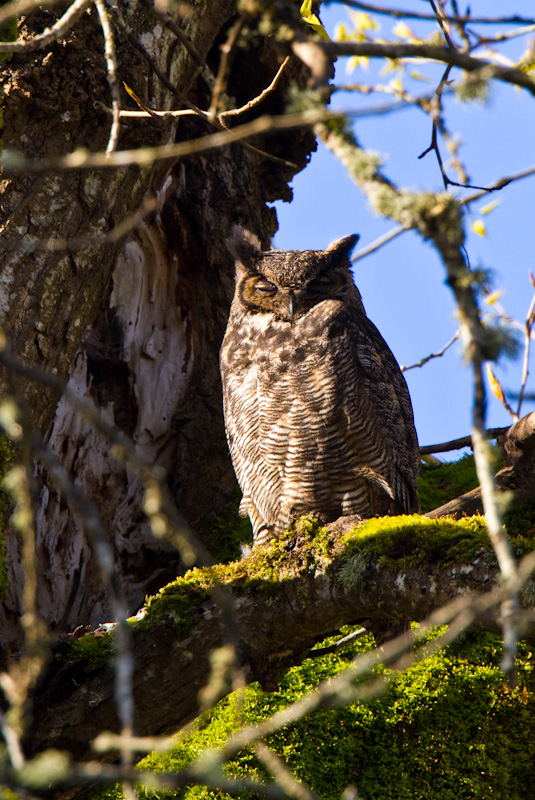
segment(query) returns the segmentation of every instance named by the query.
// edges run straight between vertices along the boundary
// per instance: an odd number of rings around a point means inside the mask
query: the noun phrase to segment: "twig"
[[[442,3],[438,0],[435,4],[435,0],[428,0],[433,10],[436,19],[448,46],[454,49],[455,45],[450,36],[446,23],[446,15],[442,6]]]
[[[10,469],[3,481],[4,486],[12,496],[14,508],[10,521],[21,539],[20,560],[23,578],[21,597],[22,613],[19,620],[24,636],[24,644],[20,658],[9,662],[6,670],[0,674],[0,685],[7,701],[8,707],[2,720],[2,725],[10,755],[14,760],[13,765],[22,765],[25,761],[22,744],[26,730],[28,697],[40,677],[48,657],[48,636],[46,628],[39,615],[37,592],[37,558],[35,517],[33,504],[34,484],[32,437],[31,424],[24,404],[18,405],[12,398],[3,401],[3,419],[10,418],[8,426],[3,422],[5,433],[16,443],[20,457],[20,463]],[[11,394],[17,396],[19,388],[15,375],[10,375]]]
[[[95,235],[90,234],[70,237],[50,238],[46,240],[33,239],[26,237],[20,241],[12,242],[0,237],[0,253],[11,249],[29,253],[44,251],[56,252],[65,251],[72,251],[118,243],[150,215],[161,208],[167,198],[167,192],[162,196],[153,195],[145,199],[141,206],[106,233]]]
[[[532,298],[526,318],[525,327],[525,335],[524,352],[521,385],[518,401],[517,414],[517,418],[519,418],[524,397],[526,385],[529,373],[529,361],[532,331],[535,321],[535,293]],[[530,278],[532,286],[535,290],[535,278],[530,271]]]
[[[97,10],[104,37],[105,45],[105,49],[104,53],[107,67],[107,77],[112,99],[112,108],[113,116],[109,139],[106,152],[110,153],[116,150],[118,142],[120,125],[119,121],[121,100],[117,72],[117,62],[113,34],[104,0],[94,0]]]
[[[62,17],[50,28],[30,39],[19,39],[13,42],[0,42],[0,53],[19,52],[31,52],[46,47],[59,38],[65,35],[69,28],[81,17],[84,12],[93,2],[93,0],[76,0],[69,7]]]
[[[113,617],[117,620],[117,650],[115,662],[115,695],[118,717],[121,724],[121,737],[127,740],[133,735],[134,711],[133,680],[134,660],[131,645],[130,627],[127,621],[128,607],[119,581],[115,563],[115,555],[101,521],[94,502],[72,480],[54,453],[41,443],[35,446],[35,457],[45,468],[76,516],[80,519],[88,536],[92,551],[96,555],[102,581],[110,600]],[[132,750],[128,746],[120,748],[123,767],[132,765]]]
[[[489,187],[459,200],[459,204],[463,206],[468,205],[482,197],[487,196],[488,191],[500,190],[515,181],[535,175],[535,166],[531,167],[513,174],[509,176],[498,179]]]
[[[431,21],[435,21],[434,15],[411,11],[388,8],[358,2],[355,0],[324,0],[324,5],[328,6],[332,3],[341,3],[346,6],[357,8],[381,15],[390,16],[396,18],[419,19]],[[529,24],[532,20],[515,15],[510,17],[474,17],[467,15],[465,16],[445,16],[444,19],[448,22],[454,23],[501,24],[507,23],[514,24]]]
[[[60,1],[58,0],[13,0],[10,2],[6,2],[0,9],[0,26],[11,19],[22,16],[32,12],[35,8],[47,8],[56,4]]]
[[[452,0],[452,6],[453,12],[458,21],[453,22],[460,36],[464,43],[464,48],[465,52],[468,52],[470,48],[470,42],[469,37],[466,31],[466,21],[462,20],[458,8],[457,0]]]
[[[229,32],[226,42],[220,47],[221,57],[219,67],[208,113],[211,120],[216,118],[221,96],[226,90],[227,80],[231,64],[231,60],[236,46],[237,41],[243,27],[245,19],[242,15],[234,23]]]
[[[322,657],[323,656],[332,653],[337,652],[342,648],[370,632],[365,628],[362,627],[338,640],[332,645],[320,648],[314,648],[309,651],[308,656],[310,658]]]
[[[20,739],[13,727],[8,721],[4,712],[0,710],[0,729],[2,733],[9,757],[11,763],[15,769],[20,769],[24,764],[25,760],[21,745]]]
[[[271,750],[261,741],[257,741],[254,746],[255,754],[259,760],[269,771],[278,784],[285,792],[288,797],[293,797],[297,800],[317,800],[317,795],[307,786],[296,778],[279,756]]]
[[[433,353],[423,358],[418,362],[409,366],[400,366],[401,371],[408,371],[412,369],[422,367],[431,360],[443,356],[446,351],[459,339],[460,333],[459,329],[455,334],[441,350],[435,353]]]
[[[59,170],[70,170],[120,167],[137,164],[143,166],[150,165],[159,160],[177,158],[202,153],[232,144],[260,134],[269,135],[279,131],[302,127],[310,127],[320,121],[337,118],[339,114],[322,109],[299,112],[292,114],[277,116],[265,115],[240,126],[195,139],[157,147],[118,151],[114,153],[89,153],[84,150],[78,150],[66,156],[56,158],[35,160],[20,158],[18,153],[11,156],[5,151],[0,163],[6,173],[37,172],[53,172]]]
[[[218,117],[219,121],[225,125],[225,121],[227,117],[236,116],[246,112],[262,102],[268,94],[272,92],[276,87],[283,72],[290,60],[290,56],[287,56],[282,63],[277,72],[270,85],[263,90],[257,97],[250,101],[240,108],[228,110],[220,113]]]
[[[401,225],[392,229],[378,238],[368,246],[361,249],[351,258],[351,262],[354,263],[379,249],[381,246],[395,238],[402,233],[411,229],[411,226],[405,225]]]

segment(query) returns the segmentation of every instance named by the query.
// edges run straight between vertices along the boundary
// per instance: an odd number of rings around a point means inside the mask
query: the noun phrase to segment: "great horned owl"
[[[390,513],[407,513],[417,510],[416,477],[420,460],[409,392],[396,360],[374,324],[366,316],[361,296],[351,277],[349,256],[359,237],[355,235],[340,239],[323,251],[262,251],[258,238],[236,225],[227,244],[236,261],[235,292],[221,353],[225,424],[232,460],[244,496],[239,511],[251,519],[255,546],[278,536],[297,518],[309,512],[325,523],[353,513],[363,518]]]

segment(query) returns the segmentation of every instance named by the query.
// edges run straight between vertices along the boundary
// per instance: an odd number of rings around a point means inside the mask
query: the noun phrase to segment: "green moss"
[[[208,570],[200,570],[196,569],[188,572],[183,578],[179,578],[161,589],[157,594],[146,599],[147,613],[140,622],[134,624],[141,629],[148,629],[154,621],[169,618],[173,620],[173,628],[178,637],[185,636],[193,629],[194,625],[193,611],[209,597],[208,589],[211,584],[210,574]]]
[[[66,661],[77,660],[82,660],[87,661],[90,669],[96,669],[111,661],[113,654],[113,634],[109,632],[101,634],[88,633],[73,641],[65,657]]]
[[[348,559],[357,554],[368,553],[379,556],[379,563],[401,571],[419,567],[423,563],[435,564],[440,567],[455,563],[470,563],[480,551],[490,548],[484,517],[475,516],[454,520],[450,518],[431,519],[415,514],[406,516],[375,518],[349,532],[344,538],[346,546],[345,553]]]
[[[532,734],[535,717],[535,655],[529,647],[521,645],[517,666],[519,688],[510,690],[499,668],[501,641],[497,635],[469,633],[459,642],[396,677],[383,695],[369,703],[317,710],[268,737],[267,744],[287,763],[299,780],[306,782],[323,800],[339,800],[348,785],[356,786],[362,800],[412,800],[426,797],[435,800],[483,800],[494,797],[526,800],[526,787],[535,786],[535,740]],[[247,687],[241,698],[235,694],[224,699],[200,721],[199,729],[168,753],[148,756],[139,766],[159,772],[179,770],[196,760],[205,749],[222,747],[230,734],[242,724],[256,723],[304,696],[322,680],[343,671],[349,659],[373,647],[371,636],[352,642],[346,650],[307,661],[281,675],[277,692],[265,693],[255,684]],[[177,793],[138,787],[138,797],[150,800],[176,797],[185,800],[227,800],[228,794],[199,787],[186,788]],[[249,748],[242,751],[225,767],[230,775],[269,779]],[[118,787],[100,796],[121,797]]]
[[[423,464],[418,479],[418,486],[420,507],[424,513],[432,510],[478,486],[478,480],[473,455],[466,455],[454,462],[436,462]]]

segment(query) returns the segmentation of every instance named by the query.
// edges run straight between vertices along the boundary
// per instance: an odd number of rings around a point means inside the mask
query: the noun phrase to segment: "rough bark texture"
[[[340,545],[340,536],[355,523],[349,518],[332,525],[334,548],[328,558],[299,538],[289,543],[280,575],[270,580],[261,577],[262,571],[245,565],[231,585],[233,637],[238,641],[241,663],[247,667],[250,680],[259,679],[264,685],[272,683],[277,669],[299,663],[315,642],[342,625],[367,620],[423,619],[434,610],[462,595],[471,596],[497,588],[499,581],[497,566],[490,549],[479,548],[475,557],[451,559],[442,552],[443,565],[417,558],[413,567],[381,565],[372,543],[367,551],[354,552]],[[177,635],[175,628],[178,616],[171,603],[168,617],[134,629],[136,722],[137,735],[169,734],[199,713],[198,694],[210,676],[209,652],[225,643],[224,614],[210,598],[192,608],[193,629],[185,635]],[[68,644],[52,665],[34,699],[33,724],[28,736],[28,748],[34,753],[45,747],[59,748],[82,760],[91,757],[90,742],[103,730],[118,730],[114,698],[114,674],[110,664],[93,670],[86,661],[68,660]],[[500,631],[499,607],[476,622],[482,629]],[[534,635],[533,621],[524,633]],[[463,536],[466,543],[472,539],[469,531]]]
[[[193,526],[203,533],[223,506],[235,483],[223,429],[217,356],[232,293],[233,266],[224,244],[232,223],[243,222],[267,242],[277,227],[275,213],[265,203],[292,196],[287,184],[295,172],[235,145],[205,156],[151,167],[20,176],[2,183],[2,259],[0,274],[2,322],[19,356],[70,377],[70,387],[95,403],[117,427],[132,437],[141,456],[166,468],[177,504]],[[97,151],[106,148],[111,119],[101,105],[111,105],[103,55],[103,40],[96,10],[92,7],[66,37],[40,53],[18,55],[4,64],[4,145],[34,157],[64,154],[82,146]],[[23,389],[35,422],[47,435],[49,445],[97,504],[115,546],[118,566],[133,611],[146,594],[181,570],[176,555],[152,537],[141,511],[142,488],[136,477],[110,456],[108,442],[62,400],[41,386],[32,383]],[[38,473],[41,490],[37,514],[37,548],[40,613],[58,631],[109,619],[108,604],[85,533],[45,474]],[[177,101],[132,43],[140,41],[157,66],[189,101],[205,108],[210,98],[192,57],[144,4],[139,3],[123,7],[132,38],[116,29],[119,75],[152,108],[177,108]],[[198,0],[187,20],[176,20],[188,34],[198,54],[216,71],[226,27],[235,10],[234,0]],[[281,61],[271,40],[259,41],[238,57],[231,77],[232,93],[240,106],[269,85]],[[166,120],[127,121],[122,125],[119,146],[124,149],[198,137],[211,131],[207,124],[193,117],[179,122]],[[146,197],[159,197],[162,206],[122,242],[57,252],[41,247],[50,238],[99,237],[137,209]],[[0,615],[1,644],[17,645],[22,580],[18,539],[8,537],[9,592]],[[300,131],[257,144],[304,167],[315,144],[311,134]],[[39,11],[26,20],[18,33],[36,33],[55,20],[54,11]],[[288,78],[256,113],[281,111]],[[305,71],[295,63],[290,70],[293,79],[306,80]],[[1,374],[0,395],[11,390],[9,375]],[[134,107],[124,93],[124,106]]]

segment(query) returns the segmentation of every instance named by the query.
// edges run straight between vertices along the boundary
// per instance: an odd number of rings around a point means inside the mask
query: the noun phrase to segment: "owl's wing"
[[[351,383],[358,388],[346,397],[349,412],[357,422],[358,417],[365,415],[366,419],[367,434],[378,452],[377,464],[386,466],[380,469],[389,485],[393,501],[390,505],[391,513],[409,513],[418,510],[417,491],[417,476],[420,460],[417,437],[414,425],[412,406],[406,382],[395,358],[376,327],[363,311],[348,309],[348,339],[339,338],[338,346],[342,351],[339,356],[352,361],[354,373]]]
[[[259,541],[260,534],[264,529],[269,531],[277,517],[280,491],[280,480],[276,470],[262,455],[262,428],[259,405],[257,367],[255,355],[256,345],[254,333],[249,325],[243,324],[229,324],[221,349],[220,358],[225,426],[228,443],[235,472],[243,495],[240,507],[240,515],[250,516],[255,542]]]

